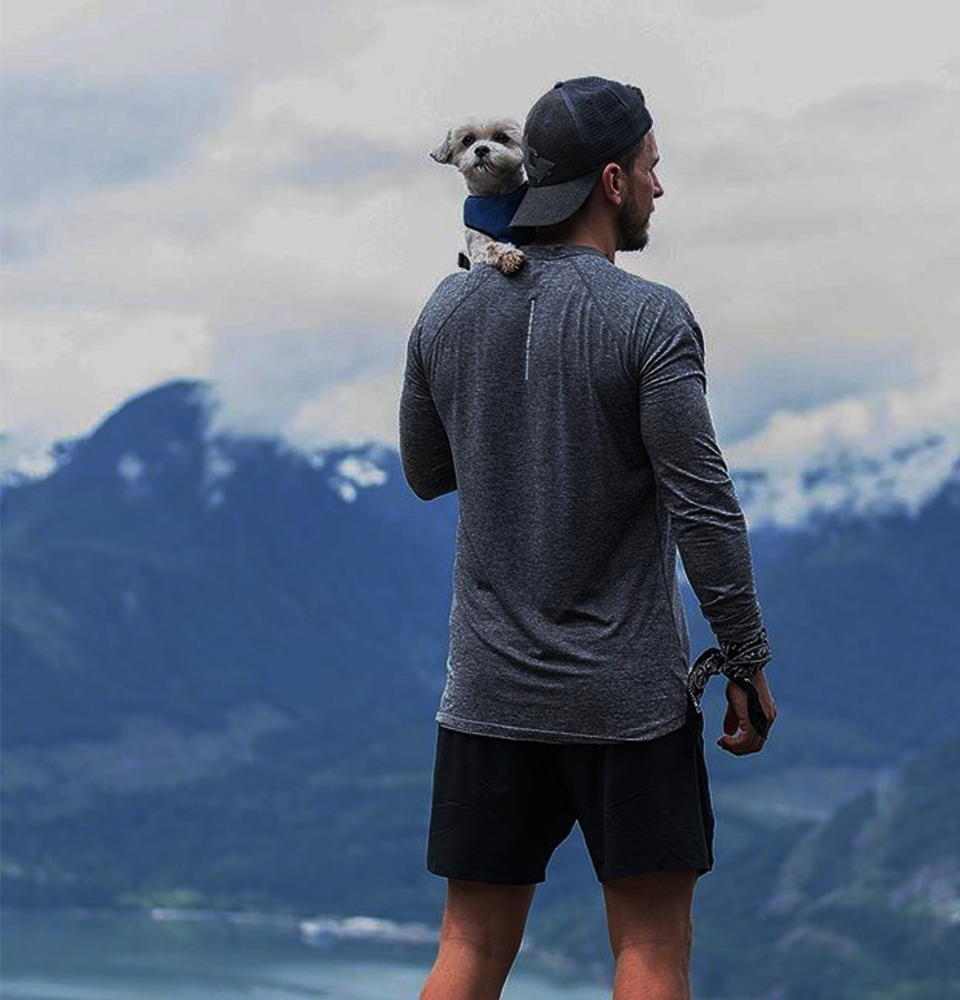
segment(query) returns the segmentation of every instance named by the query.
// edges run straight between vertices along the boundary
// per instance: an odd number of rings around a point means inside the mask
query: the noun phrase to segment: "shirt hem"
[[[463,718],[441,711],[436,714],[435,719],[441,726],[458,731],[475,735],[485,735],[518,740],[528,740],[555,743],[602,743],[643,742],[663,736],[682,728],[687,719],[686,708],[683,714],[669,721],[650,728],[643,735],[621,736],[604,736],[595,734],[573,733],[512,726]]]

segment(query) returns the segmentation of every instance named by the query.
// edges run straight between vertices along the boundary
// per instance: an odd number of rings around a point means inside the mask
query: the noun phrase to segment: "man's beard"
[[[627,251],[642,250],[648,245],[649,239],[648,227],[649,223],[649,215],[645,215],[641,212],[636,198],[632,191],[622,204],[618,218],[622,244],[618,249]]]

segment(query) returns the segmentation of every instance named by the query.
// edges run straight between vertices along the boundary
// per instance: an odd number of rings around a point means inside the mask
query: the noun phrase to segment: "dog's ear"
[[[442,164],[450,163],[452,159],[453,147],[451,142],[452,134],[452,128],[447,133],[442,143],[428,154],[436,161]]]

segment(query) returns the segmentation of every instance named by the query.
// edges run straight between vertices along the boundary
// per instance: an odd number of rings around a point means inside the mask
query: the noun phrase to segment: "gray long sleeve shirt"
[[[701,610],[719,641],[751,640],[762,626],[745,520],[716,438],[707,402],[703,334],[687,303],[677,291],[621,270],[593,246],[524,246],[527,261],[513,276],[483,264],[445,277],[426,303],[409,337],[399,415],[400,449],[406,483],[424,501],[457,490],[458,516],[446,679],[436,719],[443,726],[470,733],[551,742],[604,742],[651,739],[681,727],[686,719],[690,640],[677,575],[677,550]]]

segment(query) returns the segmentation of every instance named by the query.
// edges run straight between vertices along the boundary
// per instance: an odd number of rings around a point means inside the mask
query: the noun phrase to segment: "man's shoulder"
[[[636,326],[672,328],[681,325],[697,324],[693,313],[683,294],[674,287],[632,273],[600,256],[583,255],[576,258],[579,273],[584,280],[587,293],[594,297],[604,315],[618,326],[629,328]],[[458,305],[468,296],[479,290],[495,272],[490,266],[477,266],[467,270],[458,270],[443,277],[425,302],[417,322],[423,329],[438,328],[456,311]],[[503,294],[503,289],[494,282],[486,286],[494,294]]]
[[[471,291],[482,278],[477,267],[469,270],[459,270],[451,273],[442,278],[423,306],[417,325],[428,325],[443,322],[465,295]]]
[[[604,258],[591,257],[584,259],[589,261],[592,291],[605,302],[618,304],[619,310],[633,321],[659,325],[676,325],[683,323],[695,322],[692,310],[683,294],[672,286],[643,277],[612,263]]]
[[[643,303],[651,300],[675,307],[686,304],[686,300],[680,291],[670,285],[647,278],[627,270],[620,266],[608,262],[609,266],[605,270],[618,285],[620,290],[639,303]]]

